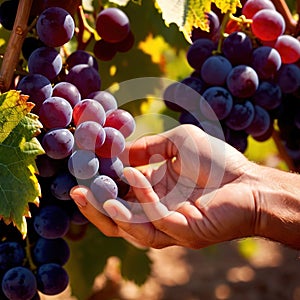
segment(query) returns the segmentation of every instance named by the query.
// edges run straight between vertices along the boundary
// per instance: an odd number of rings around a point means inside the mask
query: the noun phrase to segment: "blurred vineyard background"
[[[200,250],[189,250],[179,247],[172,247],[161,250],[149,250],[148,255],[152,262],[150,275],[142,285],[122,277],[120,272],[121,264],[127,263],[127,269],[136,268],[130,272],[139,272],[141,267],[143,273],[148,273],[144,269],[148,266],[138,262],[138,252],[132,249],[132,256],[127,256],[123,263],[111,249],[120,246],[92,229],[82,241],[69,242],[72,250],[71,259],[67,266],[68,272],[72,273],[72,283],[81,297],[72,297],[72,287],[68,288],[63,294],[56,296],[41,296],[45,300],[111,300],[115,299],[126,300],[209,300],[213,299],[248,300],[300,300],[300,267],[299,252],[284,247],[278,244],[256,238],[230,242]],[[101,75],[103,90],[127,80],[142,77],[164,77],[178,81],[188,76],[192,71],[186,60],[186,55],[189,44],[174,23],[167,27],[152,1],[140,0],[142,1],[130,1],[123,9],[129,17],[135,37],[135,45],[128,53],[119,53],[109,62],[99,61],[99,71]],[[124,108],[137,117],[137,131],[133,138],[146,133],[158,133],[176,125],[177,115],[166,108],[163,102],[156,99],[155,94],[159,86],[153,86],[149,97],[125,104]],[[273,139],[263,142],[257,142],[249,138],[249,145],[245,154],[249,159],[268,166],[287,170],[287,166]],[[93,20],[89,14],[101,1],[83,1],[88,23],[93,27]],[[5,51],[10,32],[0,27],[0,56]],[[71,53],[79,45],[75,37],[64,50]],[[286,1],[292,12],[296,14],[296,1]],[[97,273],[92,285],[86,285],[86,278]],[[92,52],[94,39],[84,49]],[[88,41],[91,33],[85,32],[83,40]],[[88,250],[91,246],[96,254],[90,255]],[[95,255],[102,256],[99,260],[95,262]],[[103,255],[105,248],[112,251]],[[170,123],[165,121],[164,115],[168,116]],[[93,274],[88,274],[92,268]],[[85,262],[78,265],[78,261]],[[108,3],[103,1],[103,5]]]

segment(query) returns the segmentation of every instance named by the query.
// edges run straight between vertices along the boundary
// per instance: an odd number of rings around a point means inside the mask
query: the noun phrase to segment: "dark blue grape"
[[[20,267],[15,267],[8,270],[4,275],[2,281],[2,290],[6,297],[11,300],[31,300],[37,292],[37,284],[36,279],[32,271],[24,267],[18,266]]]
[[[72,188],[76,185],[78,184],[76,178],[71,174],[67,171],[64,171],[56,175],[51,183],[51,187],[50,187],[52,195],[58,199],[63,200],[70,200],[71,198],[69,193],[71,189]]]
[[[47,263],[49,264],[44,264],[39,267],[36,274],[37,284],[38,290],[44,294],[47,295],[55,295],[60,293],[64,291],[67,287],[69,283],[69,278],[67,273],[65,269],[59,265],[54,263]]]
[[[111,177],[112,179],[116,179],[121,177],[123,173],[123,169],[124,167],[122,161],[117,157],[113,157],[111,158],[101,158],[100,157],[99,172],[101,175],[105,175]]]
[[[34,216],[33,224],[35,230],[40,236],[48,239],[52,239],[64,237],[68,230],[70,221],[69,217],[63,209],[58,206],[52,205],[48,205],[41,208],[37,215]]]
[[[6,241],[0,243],[0,274],[9,269],[13,267],[20,266],[23,262],[25,258],[25,252],[24,248],[20,243],[12,241]]]

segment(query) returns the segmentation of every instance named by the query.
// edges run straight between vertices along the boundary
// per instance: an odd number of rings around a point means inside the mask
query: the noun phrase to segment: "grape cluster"
[[[28,233],[25,241],[15,227],[0,222],[0,299],[19,300],[31,300],[40,298],[39,294],[55,295],[65,290],[69,283],[68,274],[64,267],[70,256],[70,249],[66,239],[79,240],[84,234],[89,223],[71,199],[70,190],[78,184],[86,185],[94,192],[96,200],[94,204],[99,210],[106,199],[125,197],[130,187],[121,179],[124,165],[118,156],[124,151],[126,138],[132,134],[135,129],[135,120],[129,112],[118,107],[117,99],[110,93],[101,89],[101,80],[98,69],[98,63],[95,57],[87,51],[77,50],[66,56],[62,56],[61,48],[72,39],[75,31],[75,21],[69,12],[59,6],[51,6],[43,10],[37,19],[35,28],[37,37],[28,37],[23,46],[23,55],[28,61],[28,74],[19,80],[16,89],[29,96],[29,100],[35,104],[33,111],[38,116],[43,127],[38,138],[46,153],[37,157],[36,162],[40,187],[42,196],[38,207],[30,203],[31,218],[28,219]],[[122,22],[118,25],[113,26],[110,13],[97,26],[102,35],[107,34],[113,38],[110,43],[118,44],[131,33],[128,20],[118,9],[113,9],[114,14],[119,12]],[[104,9],[100,14],[104,14],[111,9]],[[122,25],[123,31],[118,29]]]
[[[219,15],[213,10],[207,15],[210,27],[209,33],[194,27],[191,36],[192,43],[187,52],[187,61],[194,71],[189,77],[183,79],[180,83],[175,83],[166,88],[164,97],[167,107],[180,113],[179,119],[180,123],[191,123],[203,128],[205,122],[205,130],[213,135],[217,135],[214,125],[217,123],[226,141],[243,153],[247,148],[249,135],[258,141],[263,141],[272,136],[274,127],[278,125],[282,139],[288,149],[300,151],[299,102],[300,74],[299,64],[300,52],[300,42],[296,37],[286,33],[286,24],[284,18],[276,9],[272,2],[268,0],[247,0],[241,10],[241,15],[231,16],[229,20],[223,16],[222,23]],[[197,96],[192,96],[182,88],[182,83],[197,92]]]

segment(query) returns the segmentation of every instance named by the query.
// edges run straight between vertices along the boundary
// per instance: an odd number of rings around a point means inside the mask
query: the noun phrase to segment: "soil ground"
[[[93,293],[87,300],[226,300],[300,300],[300,252],[263,239],[254,239],[249,241],[254,247],[247,256],[240,253],[247,254],[245,250],[241,252],[241,241],[235,241],[200,250],[191,250],[178,247],[171,247],[159,250],[150,250],[149,254],[153,262],[152,274],[143,286],[139,287],[131,282],[123,280],[118,271],[119,262],[117,258],[110,258],[104,273],[100,274],[95,281]],[[70,296],[70,289],[55,298],[50,296],[49,300],[77,300]],[[47,296],[42,300],[48,300]]]

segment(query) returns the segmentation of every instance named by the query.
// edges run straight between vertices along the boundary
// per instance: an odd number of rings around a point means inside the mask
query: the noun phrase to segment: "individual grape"
[[[245,65],[239,65],[234,67],[233,67],[229,74],[228,75],[226,80],[227,86],[228,89],[233,96],[240,98],[245,98],[250,97],[254,94],[258,87],[259,83],[258,75],[257,74],[254,69],[249,66]]]
[[[20,300],[31,300],[37,292],[37,282],[35,277],[31,270],[22,266],[18,266],[10,269],[4,274],[2,281],[2,290],[6,297],[11,300],[17,299]]]
[[[116,98],[110,93],[106,91],[95,91],[87,96],[88,99],[93,99],[100,103],[106,112],[110,110],[113,110],[118,108],[118,104]]]
[[[258,141],[259,142],[263,142],[267,140],[272,137],[272,136],[274,129],[273,125],[273,121],[271,119],[270,125],[267,131],[263,134],[262,135],[252,136],[254,140]]]
[[[282,63],[286,64],[295,63],[300,59],[300,41],[296,38],[292,36],[288,35],[282,35],[277,38],[274,47],[279,53],[282,61]]]
[[[272,1],[268,0],[247,0],[243,6],[242,9],[242,13],[246,18],[250,19],[259,11],[263,9],[267,9],[276,10],[276,9]]]
[[[43,154],[42,155],[38,155],[35,161],[38,169],[38,175],[41,177],[49,178],[57,174],[61,167],[61,161],[59,160],[53,159],[48,156],[49,155]]]
[[[32,250],[32,258],[35,265],[38,266],[48,263],[54,263],[58,264],[62,266],[69,260],[70,256],[70,249],[67,242],[62,238],[51,239],[47,239],[40,237],[35,244]]]
[[[130,190],[130,185],[122,179],[115,179],[115,183],[117,184],[118,192],[118,193],[117,197],[122,198],[123,198],[127,195]]]
[[[91,191],[92,191],[96,199],[100,204],[104,202],[109,199],[113,199],[117,198],[118,193],[118,189],[116,184],[114,180],[111,178],[105,175],[98,175],[92,182],[90,186]]]
[[[39,74],[43,75],[51,81],[52,80],[59,74],[62,69],[62,59],[59,53],[55,48],[49,47],[41,47],[33,51],[28,60],[28,65],[29,73],[32,74]]]
[[[235,103],[233,106],[231,111],[229,115],[225,120],[225,122],[226,126],[233,130],[238,131],[246,129],[252,122],[254,118],[255,112],[254,106],[253,105],[250,101],[246,100],[245,102],[241,103]]]
[[[222,52],[226,58],[230,61],[232,65],[247,64],[249,63],[252,51],[252,42],[248,35],[245,33],[240,31],[236,31],[228,35],[224,40],[222,44]]]
[[[128,36],[127,34],[126,38],[121,41],[117,43],[115,43],[116,50],[119,52],[127,52],[131,49],[132,49],[134,45],[135,39],[133,32],[130,29]]]
[[[200,28],[193,28],[191,34],[191,40],[194,42],[199,39],[207,38],[208,39],[212,40],[217,34],[219,30],[220,25],[220,21],[218,15],[212,10],[206,14],[209,27],[209,31],[205,31]]]
[[[190,66],[196,70],[200,70],[205,60],[212,55],[213,50],[216,48],[214,43],[209,39],[205,38],[201,38],[194,41],[192,45],[189,48],[187,52],[187,60]]]
[[[45,100],[42,104],[39,113],[39,117],[44,127],[50,129],[57,128],[62,127],[60,128],[66,127],[71,123],[72,119],[72,108],[69,102],[63,98],[54,96]]]
[[[92,121],[86,121],[82,123],[81,123],[77,126],[75,130],[74,135],[75,142],[80,149],[88,150],[93,151],[103,145],[105,138],[106,134],[104,129],[103,128],[99,123]]]
[[[51,97],[53,91],[52,90],[52,86],[50,81],[45,76],[38,74],[31,74],[33,75],[28,75],[22,78],[17,85],[17,90],[21,90],[22,93],[30,96],[29,101],[34,102],[35,106],[31,112],[39,114],[38,113],[43,101],[47,98]]]
[[[13,241],[3,241],[5,242],[0,242],[0,276],[5,271],[6,271],[11,268],[22,265],[23,262],[25,258],[25,251],[23,247],[20,243]]]
[[[79,91],[76,86],[68,82],[62,81],[57,83],[56,83],[53,88],[53,92],[52,96],[55,96],[60,97],[65,99],[70,103],[71,107],[73,107],[81,100],[81,96]]]
[[[175,92],[177,88],[180,84],[179,82],[174,82],[165,88],[163,95],[163,100],[167,108],[168,108],[175,111],[180,112],[184,110],[181,105],[176,103]]]
[[[219,123],[219,122],[212,121],[208,120],[201,120],[199,123],[198,127],[200,128],[209,135],[210,135],[219,139],[224,140],[224,136],[223,131]]]
[[[73,205],[71,209],[70,217],[70,221],[72,224],[79,225],[85,225],[89,223],[89,220],[82,214],[77,205]],[[70,206],[67,207],[70,208]]]
[[[17,0],[12,0],[8,1],[4,1],[0,6],[0,23],[3,27],[4,28],[8,30],[12,30],[15,20],[18,8],[19,1]]]
[[[41,208],[39,212],[34,216],[33,223],[34,228],[38,235],[44,238],[48,239],[52,239],[61,238],[65,236],[69,228],[70,222],[69,216],[67,214],[61,207],[54,205],[48,205]]]
[[[179,118],[178,120],[180,124],[192,124],[196,126],[199,126],[200,119],[198,115],[198,112],[194,112],[184,111],[180,113]]]
[[[280,55],[277,50],[271,47],[267,46],[262,46],[255,49],[254,50],[252,54],[251,65],[251,66],[256,72],[261,80],[264,80],[273,79],[279,69],[281,65],[281,59]]]
[[[41,41],[45,44],[50,47],[59,47],[63,45],[69,41],[73,37],[75,26],[74,21],[72,17],[67,11],[62,8],[58,7],[49,7],[42,12],[39,17],[37,21],[36,27],[37,33]]]
[[[246,132],[254,137],[255,136],[261,136],[265,134],[269,129],[271,123],[271,119],[269,113],[263,108],[257,105],[254,106],[255,112],[254,117],[252,122],[251,123],[245,130]]]
[[[30,36],[25,38],[22,47],[22,54],[25,59],[28,60],[32,52],[41,47],[44,47],[45,45],[42,41],[32,36]]]
[[[43,148],[48,156],[54,159],[62,159],[67,157],[71,154],[74,144],[74,138],[71,132],[67,129],[61,128],[57,128],[59,129],[53,129],[49,131],[43,136],[42,141],[41,143]]]
[[[58,264],[54,263],[48,263],[40,266],[37,270],[36,276],[37,282],[37,286],[39,291],[46,295],[56,295],[64,291],[67,287],[69,283],[69,279],[68,274],[64,268]]]
[[[232,130],[228,128],[226,128],[225,133],[225,141],[232,146],[238,150],[243,153],[245,152],[248,146],[248,134],[244,132],[246,131],[241,130],[241,131]]]
[[[221,120],[225,119],[229,114],[232,108],[233,104],[233,99],[231,95],[228,90],[222,87],[211,87],[206,90],[202,95],[203,97],[200,102],[200,110],[205,117],[210,120],[217,120],[215,119]]]
[[[99,161],[94,152],[87,150],[75,150],[69,158],[68,163],[68,168],[71,174],[75,177],[82,180],[89,179],[96,175],[98,171],[99,167]]]
[[[87,64],[78,64],[71,68],[66,76],[65,81],[69,82],[76,86],[78,89],[83,99],[87,97],[90,93],[100,90],[101,86],[101,79],[99,74],[95,69],[95,68],[90,66]]]
[[[71,174],[67,171],[63,171],[58,174],[55,177],[51,183],[50,190],[51,190],[51,194],[56,198],[60,200],[71,200],[70,194],[70,190],[76,185],[78,184],[76,178]]]
[[[98,71],[98,63],[94,56],[88,52],[84,50],[77,50],[73,52],[67,57],[66,62],[68,69],[70,69],[75,66],[81,64],[86,64],[94,68]]]
[[[95,100],[91,99],[84,99],[74,106],[73,111],[73,120],[75,125],[78,125],[84,122],[89,121],[93,121],[99,123],[100,125],[104,125],[106,118],[106,114],[104,109],[100,103]]]
[[[213,55],[215,56],[210,56],[203,64],[201,68],[201,77],[207,84],[212,85],[224,85],[226,81],[226,79],[228,75],[232,69],[232,66],[228,59],[220,55]]]
[[[107,127],[112,127],[117,129],[122,133],[125,138],[129,137],[134,131],[136,127],[135,119],[133,117],[128,111],[121,109],[116,109],[109,112],[107,112],[106,119],[104,126]]]
[[[103,175],[109,176],[111,178],[115,180],[121,177],[123,173],[124,166],[121,160],[117,157],[113,157],[111,158],[100,158],[99,171],[100,174]]]
[[[277,83],[281,89],[283,93],[292,93],[298,90],[300,86],[300,70],[298,66],[294,64],[285,64],[283,65],[282,65],[278,72],[276,80]]]
[[[110,43],[102,39],[96,41],[93,48],[93,52],[98,59],[102,61],[109,61],[113,59],[117,53],[117,51],[116,44],[112,43]]]
[[[255,13],[252,19],[251,29],[254,35],[263,41],[273,41],[277,39],[281,35],[284,33],[286,26],[285,21],[283,17],[280,13],[275,10],[271,9],[262,9]]]
[[[268,110],[270,110],[274,109],[280,105],[282,97],[282,93],[280,87],[276,84],[272,82],[267,81],[263,81],[259,84],[258,88],[252,98],[253,102],[258,105]]]
[[[96,28],[97,32],[102,39],[110,43],[118,43],[126,38],[130,31],[130,23],[128,18],[126,14],[121,10],[117,8],[113,7],[108,8],[104,9],[97,15],[96,22]]]
[[[118,130],[112,127],[104,127],[105,133],[106,133],[106,137],[104,142],[102,146],[98,147],[95,149],[95,153],[100,157],[109,158],[117,156],[123,152],[125,148],[125,139],[122,133]]]

